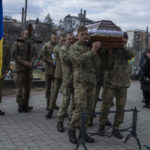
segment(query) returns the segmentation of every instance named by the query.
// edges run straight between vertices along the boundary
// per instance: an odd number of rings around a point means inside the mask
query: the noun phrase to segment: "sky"
[[[77,16],[81,9],[88,11],[86,17],[94,21],[107,20],[111,20],[123,30],[126,31],[126,30],[141,29],[145,30],[147,26],[150,28],[150,0],[28,0],[27,20],[28,19],[36,19],[37,17],[41,20],[44,20],[45,16],[49,13],[51,16],[55,24],[58,24],[60,19],[63,19],[66,15],[70,14],[72,16]],[[12,18],[17,18],[15,19],[21,20],[21,14],[22,8],[25,4],[25,0],[3,0],[3,6],[4,16],[12,16]]]

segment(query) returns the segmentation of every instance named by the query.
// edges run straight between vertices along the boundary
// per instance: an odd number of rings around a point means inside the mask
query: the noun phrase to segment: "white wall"
[[[133,47],[134,37],[134,31],[127,31],[128,37],[127,47]]]

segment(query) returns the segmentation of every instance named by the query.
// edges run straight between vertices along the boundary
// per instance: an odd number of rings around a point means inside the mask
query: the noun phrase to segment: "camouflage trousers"
[[[51,93],[52,91],[50,99],[49,108],[51,110],[53,110],[56,103],[56,102],[59,92],[60,86],[61,88],[62,79],[55,78],[53,83],[51,87]]]
[[[23,104],[26,98],[26,95],[28,94],[29,99],[30,97],[30,93],[32,82],[32,73],[30,74],[29,85],[29,93],[27,93],[27,92],[27,88],[26,84],[28,81],[27,80],[26,73],[24,72],[18,72],[16,78],[16,86],[17,90],[16,95],[16,100],[18,104]]]
[[[75,107],[73,111],[71,120],[70,124],[70,128],[71,130],[75,130],[76,128],[80,128],[81,124],[81,112],[92,112],[95,102],[96,89],[95,87],[93,88],[75,88],[74,91],[74,101]],[[86,119],[85,124],[85,128],[87,128],[87,126],[88,122],[91,117],[92,116],[88,116]]]
[[[49,104],[50,99],[51,95],[51,88],[53,80],[53,75],[50,75],[46,74],[45,77],[46,85],[46,89],[45,93],[46,91],[45,95],[46,94],[47,103]]]
[[[108,112],[111,105],[114,97],[116,98],[116,110],[124,110],[125,108],[127,96],[127,88],[108,88],[104,87],[103,90],[102,96],[103,102],[101,106],[100,112]],[[113,126],[114,129],[118,129],[120,124],[123,122],[124,118],[124,113],[122,112],[120,113],[116,113],[115,116]],[[108,114],[103,114],[102,116],[101,114],[99,120],[101,125],[105,125],[106,122],[108,117]]]
[[[93,112],[95,112],[97,101],[97,97],[98,99],[102,86],[102,84],[101,83],[97,83],[96,88],[96,97],[94,98],[96,98],[93,110]]]
[[[62,99],[62,103],[59,109],[58,116],[58,120],[59,122],[63,122],[66,114],[67,114],[69,105],[70,105],[71,98],[72,98],[71,109],[70,116],[72,116],[72,112],[74,108],[74,96],[73,87],[69,87],[65,86],[65,88],[63,85],[62,89],[62,93],[63,95]]]
[[[2,93],[3,83],[3,79],[0,79],[0,104],[2,101]]]

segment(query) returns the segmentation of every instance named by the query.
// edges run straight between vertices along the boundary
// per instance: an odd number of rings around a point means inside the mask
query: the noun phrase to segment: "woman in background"
[[[141,90],[143,91],[143,95],[145,100],[145,105],[142,107],[146,108],[150,108],[150,49],[146,51],[144,57],[143,56],[143,61],[141,63]]]

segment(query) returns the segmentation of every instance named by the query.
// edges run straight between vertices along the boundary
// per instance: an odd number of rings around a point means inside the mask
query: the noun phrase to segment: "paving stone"
[[[2,109],[6,112],[6,115],[2,117],[0,115],[0,150],[71,150],[75,149],[76,145],[74,145],[69,142],[67,133],[68,129],[68,119],[65,119],[64,125],[65,127],[65,133],[59,133],[56,128],[57,120],[57,112],[55,109],[54,113],[53,118],[49,120],[45,119],[45,115],[47,112],[45,109],[46,103],[45,96],[45,92],[37,92],[32,94],[31,92],[30,105],[34,106],[34,111],[27,113],[17,113],[17,107],[16,100],[15,96],[4,96],[3,101],[0,105]],[[147,150],[142,145],[150,145],[150,119],[149,114],[150,116],[150,110],[142,108],[143,104],[141,101],[143,97],[140,88],[140,84],[134,80],[131,85],[131,86],[128,90],[128,98],[127,102],[126,109],[136,106],[139,111],[138,115],[137,130],[137,134],[141,142],[143,150]],[[114,137],[101,137],[97,135],[92,137],[97,141],[92,144],[86,144],[89,150],[138,150],[137,144],[134,138],[132,136],[126,144],[123,142],[129,133],[130,132],[123,132],[124,138],[123,140],[119,140]],[[121,130],[128,127],[132,125],[132,113],[126,113],[124,122],[121,126]],[[94,126],[88,129],[88,132],[98,132],[99,123],[98,119],[99,117],[98,114],[94,121]],[[63,96],[59,94],[57,105],[61,105],[61,97]],[[102,102],[98,102],[96,111],[98,111]],[[113,114],[109,114],[109,118],[113,123]],[[112,130],[110,129],[107,131],[108,135],[111,135]],[[82,150],[84,149],[81,144],[78,150]],[[115,110],[115,107],[112,107],[111,110]]]

